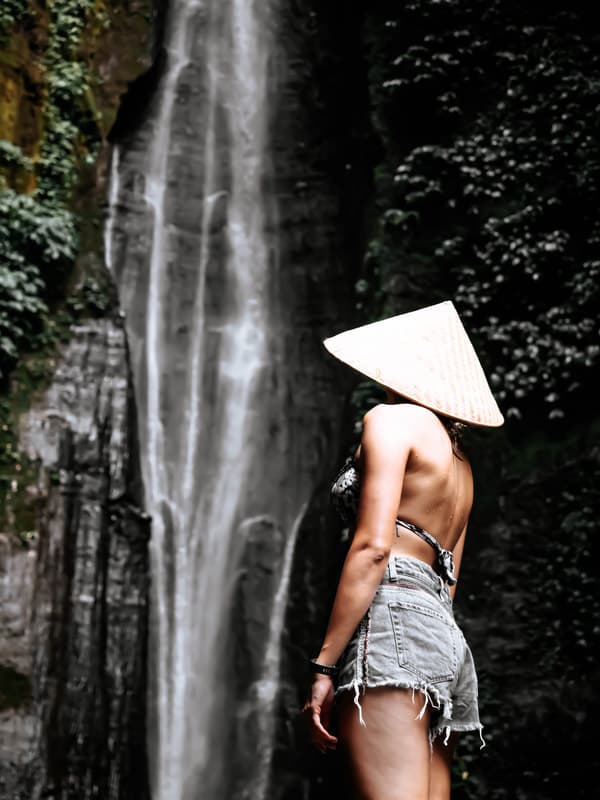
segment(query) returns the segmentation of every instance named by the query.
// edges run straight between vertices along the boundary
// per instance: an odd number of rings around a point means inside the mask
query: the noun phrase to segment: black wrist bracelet
[[[315,659],[310,659],[310,663],[311,669],[314,672],[330,676],[335,676],[338,672],[338,667],[335,665],[325,665],[321,664]]]

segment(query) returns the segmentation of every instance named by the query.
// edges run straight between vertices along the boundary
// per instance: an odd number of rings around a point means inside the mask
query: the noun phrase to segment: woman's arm
[[[365,415],[361,443],[361,489],[356,528],[349,550],[345,559],[324,640],[317,659],[321,664],[335,664],[371,603],[376,589],[380,582],[389,557],[406,464],[410,448],[407,428],[399,423],[399,408],[382,405],[376,407]]]
[[[380,405],[374,408],[364,416],[361,444],[361,488],[356,528],[350,547],[344,562],[324,639],[317,660],[320,664],[335,665],[371,603],[386,566],[395,529],[395,523],[410,446],[408,418],[410,407]],[[335,738],[326,731],[321,722],[327,723],[332,696],[332,685],[329,678],[318,674],[314,679],[311,695],[303,709],[308,713],[313,743],[321,749],[335,746]]]

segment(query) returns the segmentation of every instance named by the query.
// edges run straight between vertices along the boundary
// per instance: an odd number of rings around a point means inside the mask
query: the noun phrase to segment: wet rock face
[[[31,682],[31,629],[28,623],[31,612],[32,592],[36,560],[35,550],[27,547],[12,534],[0,533],[0,797],[13,798],[20,764],[27,755],[35,726],[35,718],[30,704]]]
[[[303,657],[318,634],[334,539],[328,538],[325,486],[340,454],[344,399],[352,379],[325,356],[320,339],[351,323],[353,283],[361,256],[364,198],[369,186],[370,156],[362,120],[357,125],[354,103],[339,87],[357,85],[346,70],[357,67],[355,39],[339,31],[357,23],[337,13],[330,21],[316,16],[317,2],[302,1],[283,5],[277,24],[277,47],[269,66],[273,91],[270,119],[272,164],[265,179],[275,212],[267,219],[274,252],[269,285],[270,345],[254,427],[256,464],[245,485],[248,516],[268,511],[274,521],[256,525],[244,556],[249,578],[239,586],[240,608],[233,625],[234,663],[244,662],[233,683],[236,707],[247,700],[249,724],[235,743],[236,765],[228,764],[232,797],[249,797],[247,775],[256,775],[256,786],[267,786],[269,763],[257,773],[255,751],[241,744],[260,741],[276,751],[269,798],[281,797],[288,782],[297,796],[308,796],[288,711],[296,704]],[[149,523],[143,516],[125,336],[119,321],[101,320],[78,328],[65,351],[51,387],[27,417],[21,439],[30,458],[39,463],[39,522],[29,548],[12,540],[0,541],[0,622],[8,633],[1,656],[21,694],[21,702],[0,715],[0,794],[12,798],[90,798],[140,800],[147,798],[144,707],[146,654]],[[176,102],[167,216],[176,242],[168,270],[175,345],[170,353],[170,415],[177,411],[184,338],[189,337],[200,237],[195,228],[205,165],[198,148],[205,122],[195,96],[202,88],[202,61],[187,68]],[[125,263],[140,261],[138,279],[129,285],[134,298],[127,306],[132,348],[145,336],[137,305],[145,294],[151,230],[138,212],[146,178],[144,159],[154,130],[137,128],[137,107],[147,108],[133,86],[111,134],[122,150],[122,210],[116,223],[115,262],[117,279]],[[287,600],[287,630],[303,634],[286,638],[277,726],[284,730],[269,740],[261,728],[261,692],[266,688],[262,672],[287,535],[308,498],[311,506],[301,533]],[[218,250],[227,214],[216,197],[208,230],[217,256],[208,275],[207,314],[218,317],[224,297]],[[153,71],[137,92],[153,96],[164,65],[158,57]],[[208,374],[217,362],[216,347],[205,363]],[[216,160],[228,187],[226,158]],[[229,144],[218,121],[223,157]],[[104,166],[92,179],[101,192]],[[141,391],[136,404],[145,412]]]
[[[145,747],[145,669],[146,659],[149,519],[141,512],[138,456],[126,340],[120,320],[102,319],[77,327],[59,362],[52,385],[24,420],[20,441],[29,458],[40,464],[36,492],[40,517],[36,535],[28,550],[2,543],[2,577],[4,638],[3,659],[30,679],[30,699],[0,716],[0,746],[8,757],[0,771],[7,797],[16,798],[147,798]],[[23,620],[21,629],[7,618],[17,603]]]
[[[296,640],[304,650],[307,638],[315,640],[325,604],[319,581],[325,584],[337,541],[327,528],[325,487],[342,451],[343,402],[354,377],[325,354],[321,339],[352,323],[353,292],[363,250],[365,198],[369,191],[372,156],[367,115],[353,73],[360,71],[359,14],[316,15],[317,2],[277,3],[268,24],[273,26],[268,62],[267,157],[261,152],[263,236],[269,255],[264,286],[267,347],[240,457],[228,470],[228,499],[239,494],[239,519],[245,523],[238,536],[242,567],[233,610],[219,606],[222,591],[202,596],[202,606],[223,621],[221,631],[237,673],[229,680],[221,663],[212,691],[224,694],[219,722],[232,757],[224,761],[217,747],[207,777],[192,767],[200,749],[190,732],[204,715],[187,710],[189,721],[168,703],[174,730],[186,726],[183,763],[190,776],[179,796],[227,797],[276,800],[284,791],[279,772],[305,798],[307,779],[295,754],[297,744],[284,708],[278,717],[285,731],[275,736],[263,726],[266,706],[278,692],[281,678],[289,695],[296,692],[304,666],[296,650],[294,663],[271,669],[267,655],[272,638],[279,647],[278,615],[284,602],[302,635]],[[143,463],[165,463],[162,494],[169,480],[178,489],[177,465],[189,437],[193,408],[202,408],[197,462],[192,474],[194,502],[211,496],[220,456],[219,441],[227,441],[219,392],[219,372],[225,350],[222,336],[238,295],[230,275],[227,227],[233,217],[240,170],[235,148],[237,126],[226,124],[236,100],[227,94],[227,69],[207,69],[212,43],[204,5],[189,16],[189,55],[174,69],[182,48],[169,47],[160,73],[132,88],[128,99],[146,110],[134,127],[124,107],[112,132],[115,181],[109,218],[111,268],[118,286],[132,352],[142,444],[147,440],[153,449]],[[299,540],[289,597],[283,598],[285,549],[304,504],[312,506]],[[164,504],[166,533],[153,576],[165,572],[178,553],[168,504]],[[159,752],[176,737],[149,732],[157,783],[174,759]],[[198,400],[187,412],[186,397],[194,367],[203,372]],[[178,570],[177,592],[197,578],[210,556],[205,552],[196,570]],[[161,647],[167,652],[168,618],[151,650],[151,663]],[[143,432],[158,418],[165,433],[164,444]],[[166,582],[158,610],[174,605],[173,587]],[[164,136],[165,165],[150,156],[159,136]],[[242,247],[237,271],[254,269]],[[193,334],[201,309],[206,326],[201,338]],[[166,682],[157,681],[150,694],[154,705]],[[187,659],[200,638],[192,634],[184,650]],[[220,75],[213,92],[220,102],[211,100],[210,75]],[[154,220],[158,219],[165,235],[153,235]],[[193,542],[211,541],[204,530]],[[257,136],[251,135],[248,147],[258,147]],[[285,768],[276,763],[279,755],[284,750]],[[243,219],[251,218],[256,208],[247,208]],[[148,358],[148,344],[157,357]]]
[[[346,545],[341,538],[341,523],[330,506],[329,485],[348,449],[352,426],[347,399],[357,376],[326,354],[321,339],[359,323],[355,314],[354,284],[359,276],[365,244],[368,207],[372,190],[372,172],[377,143],[370,125],[361,36],[361,12],[359,6],[325,9],[323,4],[304,2],[285,6],[279,37],[287,53],[281,58],[282,86],[274,127],[274,157],[281,188],[280,199],[282,261],[287,271],[280,285],[280,307],[285,309],[287,366],[283,374],[291,400],[288,418],[290,448],[287,454],[297,473],[282,489],[289,496],[298,485],[310,486],[310,502],[298,537],[287,599],[281,646],[281,661],[272,773],[269,800],[332,797],[340,793],[339,782],[329,786],[328,764],[307,745],[300,715],[309,676],[305,660],[315,655],[319,648]]]

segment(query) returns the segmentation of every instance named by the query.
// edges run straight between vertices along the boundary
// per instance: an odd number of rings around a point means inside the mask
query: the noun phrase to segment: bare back
[[[413,404],[400,404],[396,406],[390,406],[387,417],[390,437],[395,435],[394,427],[401,428],[404,438],[408,435],[410,447],[403,478],[397,516],[424,529],[436,538],[443,548],[453,550],[466,527],[473,502],[473,479],[470,465],[464,453],[460,452],[460,457],[454,453],[448,432],[435,414],[427,409]],[[398,526],[392,542],[392,553],[412,556],[433,564],[435,560],[435,554],[431,547],[409,531]],[[357,452],[358,465],[361,469],[360,446]]]

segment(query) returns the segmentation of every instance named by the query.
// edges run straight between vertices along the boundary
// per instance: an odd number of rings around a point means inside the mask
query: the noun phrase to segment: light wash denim
[[[452,601],[446,582],[433,568],[421,560],[407,556],[391,556],[371,605],[349,643],[341,659],[336,692],[353,691],[361,725],[369,725],[360,703],[360,694],[373,687],[399,687],[412,690],[414,701],[416,692],[422,697],[421,707],[416,709],[416,717],[421,718],[429,704],[432,708],[429,737],[431,743],[442,733],[446,744],[451,731],[478,731],[483,747],[484,743],[478,709],[478,684],[473,658],[464,636],[454,618]]]

